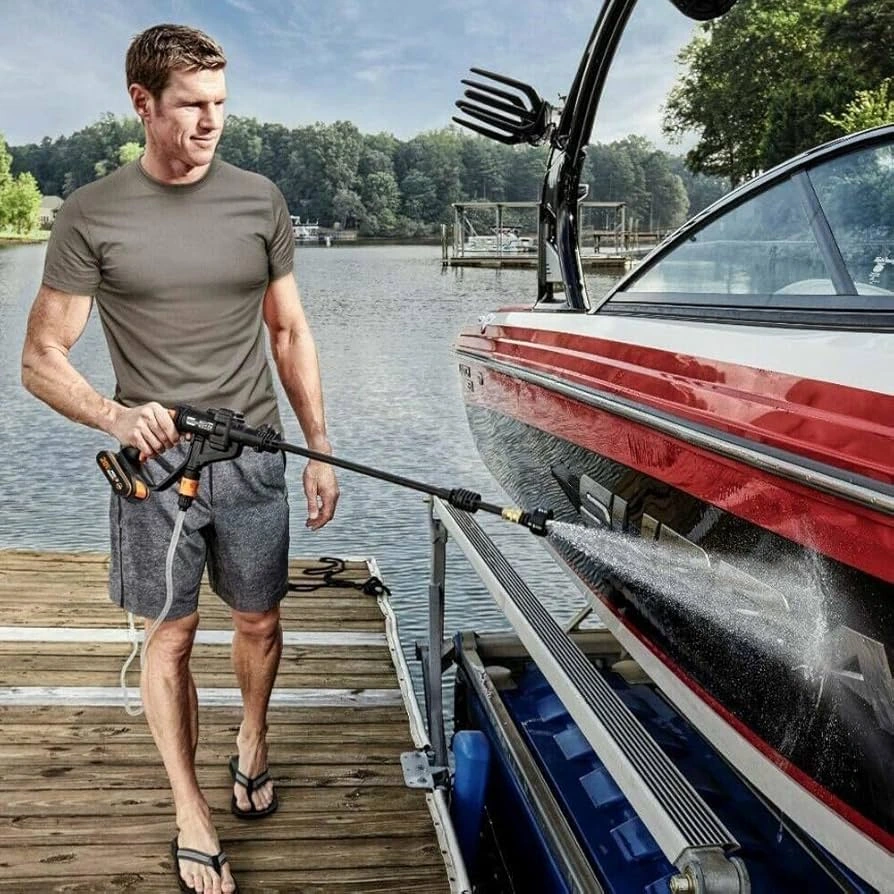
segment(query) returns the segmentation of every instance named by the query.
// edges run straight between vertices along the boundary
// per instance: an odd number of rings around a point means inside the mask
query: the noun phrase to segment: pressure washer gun
[[[480,494],[463,488],[442,488],[289,443],[271,426],[249,427],[241,414],[225,409],[198,410],[188,406],[178,406],[172,413],[175,425],[179,432],[192,436],[186,460],[157,484],[141,471],[139,460],[139,450],[129,446],[116,453],[104,449],[97,456],[97,462],[116,493],[128,500],[140,502],[148,498],[152,491],[163,491],[179,480],[179,505],[181,509],[189,508],[197,493],[201,470],[205,465],[238,457],[246,446],[260,452],[284,452],[298,455],[440,498],[455,508],[471,513],[483,511],[527,528],[537,536],[547,536],[553,516],[552,510],[539,508],[530,512],[514,507],[502,507],[483,501]]]

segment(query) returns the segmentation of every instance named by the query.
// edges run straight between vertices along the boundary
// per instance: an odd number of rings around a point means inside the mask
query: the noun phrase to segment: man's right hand
[[[156,401],[130,408],[118,405],[120,409],[116,412],[108,431],[121,445],[135,447],[140,450],[140,458],[141,462],[174,446],[182,439],[175,426],[170,411]]]

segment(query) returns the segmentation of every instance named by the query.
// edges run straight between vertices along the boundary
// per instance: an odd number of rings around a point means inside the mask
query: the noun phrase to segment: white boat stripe
[[[67,643],[130,643],[130,635],[127,628],[67,628],[0,626],[0,642]],[[284,645],[293,646],[388,646],[385,633],[354,631],[301,631],[297,632],[283,632]],[[233,634],[232,630],[199,630],[195,642],[200,645],[228,645],[232,642]],[[143,637],[143,630],[138,630],[137,635],[140,641]]]
[[[66,706],[123,707],[123,690],[119,687],[0,687],[0,706]],[[274,688],[269,705],[274,708],[370,706],[404,706],[400,689],[286,689]],[[242,705],[241,690],[234,688],[198,688],[199,705],[210,707],[237,707]],[[139,688],[129,687],[128,698],[131,705],[140,703]]]
[[[880,375],[880,370],[891,369],[894,364],[894,332],[876,332],[805,330],[672,320],[614,316],[608,313],[586,314],[556,314],[510,311],[486,316],[486,324],[523,327],[544,331],[569,333],[658,349],[821,381],[830,382],[884,394],[894,394],[891,376]]]

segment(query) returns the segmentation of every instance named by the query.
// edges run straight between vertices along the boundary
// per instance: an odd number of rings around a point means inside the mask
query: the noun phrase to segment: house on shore
[[[63,199],[54,195],[43,196],[41,200],[39,214],[39,224],[41,228],[47,229],[51,228],[57,214],[63,203]]]

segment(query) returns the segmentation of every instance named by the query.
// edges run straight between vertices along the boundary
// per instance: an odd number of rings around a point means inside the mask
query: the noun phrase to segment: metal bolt
[[[672,877],[669,882],[669,889],[672,894],[695,894],[696,890],[695,884],[692,876],[687,873]]]

